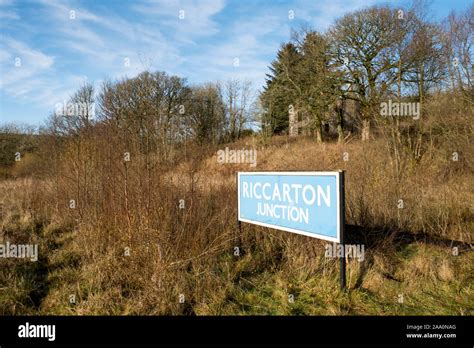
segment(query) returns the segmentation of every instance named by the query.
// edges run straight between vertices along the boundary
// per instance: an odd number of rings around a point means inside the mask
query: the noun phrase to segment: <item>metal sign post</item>
[[[237,211],[237,228],[238,234],[235,239],[234,239],[237,244],[237,246],[239,249],[239,253],[240,255],[241,247],[241,237],[242,231],[241,222],[239,218],[239,214]],[[238,171],[236,174],[236,189],[238,186],[238,178],[239,180]],[[237,208],[239,205],[239,196],[237,193]]]
[[[340,180],[339,180],[341,200],[340,201],[340,244],[342,247],[342,256],[340,259],[340,287],[342,291],[346,290],[346,270],[345,247],[345,239],[344,241],[345,235],[345,199],[345,171],[341,171],[340,174]]]

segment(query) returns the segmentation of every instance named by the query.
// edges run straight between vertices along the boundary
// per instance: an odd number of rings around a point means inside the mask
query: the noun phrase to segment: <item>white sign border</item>
[[[277,171],[272,172],[268,171],[263,172],[237,172],[237,189],[238,211],[238,221],[240,221],[284,231],[290,232],[332,242],[341,243],[341,204],[344,204],[341,200],[340,183],[341,171],[324,172],[312,171],[279,172]],[[240,206],[240,175],[273,175],[292,176],[290,175],[299,176],[335,176],[336,178],[337,213],[337,237],[331,237],[315,233],[311,233],[295,229],[261,222],[247,219],[241,218],[240,213],[241,213]]]

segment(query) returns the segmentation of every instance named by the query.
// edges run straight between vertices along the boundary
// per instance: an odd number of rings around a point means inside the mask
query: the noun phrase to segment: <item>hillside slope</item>
[[[396,178],[382,139],[362,143],[354,139],[343,145],[333,143],[317,144],[312,139],[277,137],[266,141],[255,136],[226,146],[233,149],[257,149],[257,165],[217,163],[217,150],[225,149],[226,145],[193,153],[172,167],[157,169],[153,189],[149,190],[140,183],[145,175],[128,177],[127,203],[114,196],[107,196],[111,206],[93,204],[73,212],[56,202],[67,202],[63,184],[47,179],[19,179],[0,182],[1,234],[2,241],[39,243],[40,261],[3,260],[0,272],[0,313],[5,314],[274,314],[391,314],[411,315],[420,314],[472,315],[474,311],[472,233],[474,229],[474,176],[468,159],[452,162],[448,153],[429,147],[419,164],[407,163],[403,178]],[[337,259],[325,257],[326,242],[244,223],[240,235],[236,227],[235,171],[270,170],[346,170],[346,191],[347,235],[350,243],[365,245],[364,260],[348,259],[347,277],[349,290],[345,293],[339,291]],[[112,178],[117,196],[124,187],[119,175]],[[114,208],[112,204],[128,204],[129,211],[123,206]],[[399,199],[403,199],[403,208],[399,208]],[[149,205],[143,192],[148,193]]]

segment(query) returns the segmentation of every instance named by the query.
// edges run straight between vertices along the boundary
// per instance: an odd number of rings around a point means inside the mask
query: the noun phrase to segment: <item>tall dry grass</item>
[[[256,136],[220,146],[199,146],[187,144],[166,159],[145,150],[142,143],[110,134],[109,130],[101,128],[68,141],[65,148],[50,158],[49,168],[55,174],[44,179],[2,182],[2,239],[16,239],[16,234],[43,239],[43,278],[31,278],[26,291],[6,291],[10,299],[1,301],[2,312],[18,314],[30,311],[52,314],[351,314],[472,313],[472,253],[462,247],[459,256],[452,256],[452,245],[434,246],[430,239],[451,241],[465,245],[472,244],[474,225],[473,210],[474,182],[472,157],[473,143],[464,134],[466,127],[456,133],[442,131],[443,120],[428,120],[422,157],[415,162],[406,154],[406,169],[401,177],[396,175],[383,136],[364,143],[350,137],[345,144],[327,143],[319,145],[309,138],[275,137],[269,141]],[[324,257],[324,242],[306,237],[245,224],[240,234],[236,225],[236,172],[252,170],[341,170],[346,170],[346,218],[356,242],[367,244],[366,260],[362,263],[349,259],[348,276],[351,294],[337,292],[338,262]],[[247,164],[218,164],[215,151],[225,147],[258,149],[257,167],[252,168]],[[22,289],[22,272],[12,273],[4,272],[0,287],[7,288],[13,273],[15,288]],[[399,293],[410,293],[414,302],[402,307],[395,301]],[[297,296],[297,304],[292,305],[286,300],[289,293]],[[45,282],[49,285],[39,292],[34,289],[37,282]],[[27,301],[32,293],[39,298],[32,304]],[[439,290],[432,300],[425,292]],[[417,308],[415,301],[424,302],[425,309]],[[460,160],[453,161],[451,155],[456,150]],[[131,161],[123,160],[128,151]],[[454,300],[458,306],[447,306]]]

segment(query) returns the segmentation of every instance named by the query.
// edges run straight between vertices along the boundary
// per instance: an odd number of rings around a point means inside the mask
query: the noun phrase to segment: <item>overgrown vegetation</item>
[[[255,105],[247,83],[233,80],[224,84],[188,85],[184,79],[158,72],[144,72],[135,78],[104,83],[97,93],[92,85],[83,85],[71,99],[72,105],[95,105],[95,116],[87,106],[80,112],[54,112],[41,132],[27,135],[11,127],[2,131],[0,160],[5,178],[0,182],[0,241],[39,244],[39,261],[0,259],[0,314],[216,314],[220,315],[243,314],[423,314],[472,315],[474,311],[473,266],[474,195],[471,63],[471,50],[466,57],[460,25],[466,17],[449,16],[443,43],[432,43],[441,27],[423,22],[420,10],[405,11],[406,18],[417,18],[401,27],[381,28],[380,20],[399,20],[393,9],[375,7],[342,17],[328,33],[305,32],[295,36],[294,43],[284,45],[272,67],[273,77]],[[240,234],[236,226],[236,171],[250,170],[346,170],[347,242],[366,245],[364,260],[348,259],[348,292],[338,291],[338,260],[325,257],[325,242],[299,235],[245,224]],[[421,119],[382,118],[374,106],[392,93],[397,98],[413,98],[423,104]],[[233,149],[252,148],[258,151],[258,165],[218,163],[215,152],[227,146]],[[360,103],[360,119],[345,112],[336,113],[339,126],[333,139],[322,127],[339,101],[350,97]],[[288,131],[288,109],[290,104],[313,120],[307,136],[276,135]],[[355,51],[346,70],[335,63],[334,48]],[[429,53],[413,53],[421,34],[429,36]],[[362,33],[374,39],[375,53],[370,46],[358,47],[359,38],[350,36]],[[260,117],[262,128],[257,134],[247,129],[252,115]],[[447,74],[431,76],[428,64],[440,64]],[[404,33],[393,41],[377,43],[386,33]],[[346,90],[348,80],[361,82],[356,89]],[[372,127],[369,137],[363,127],[367,119]],[[453,57],[461,57],[455,70],[450,63]],[[367,61],[357,60],[368,53],[376,55]],[[472,7],[470,8],[471,30],[467,38],[472,41]],[[383,75],[392,79],[389,85],[381,80]],[[363,24],[363,32],[353,27]],[[233,254],[237,245],[241,254]]]

